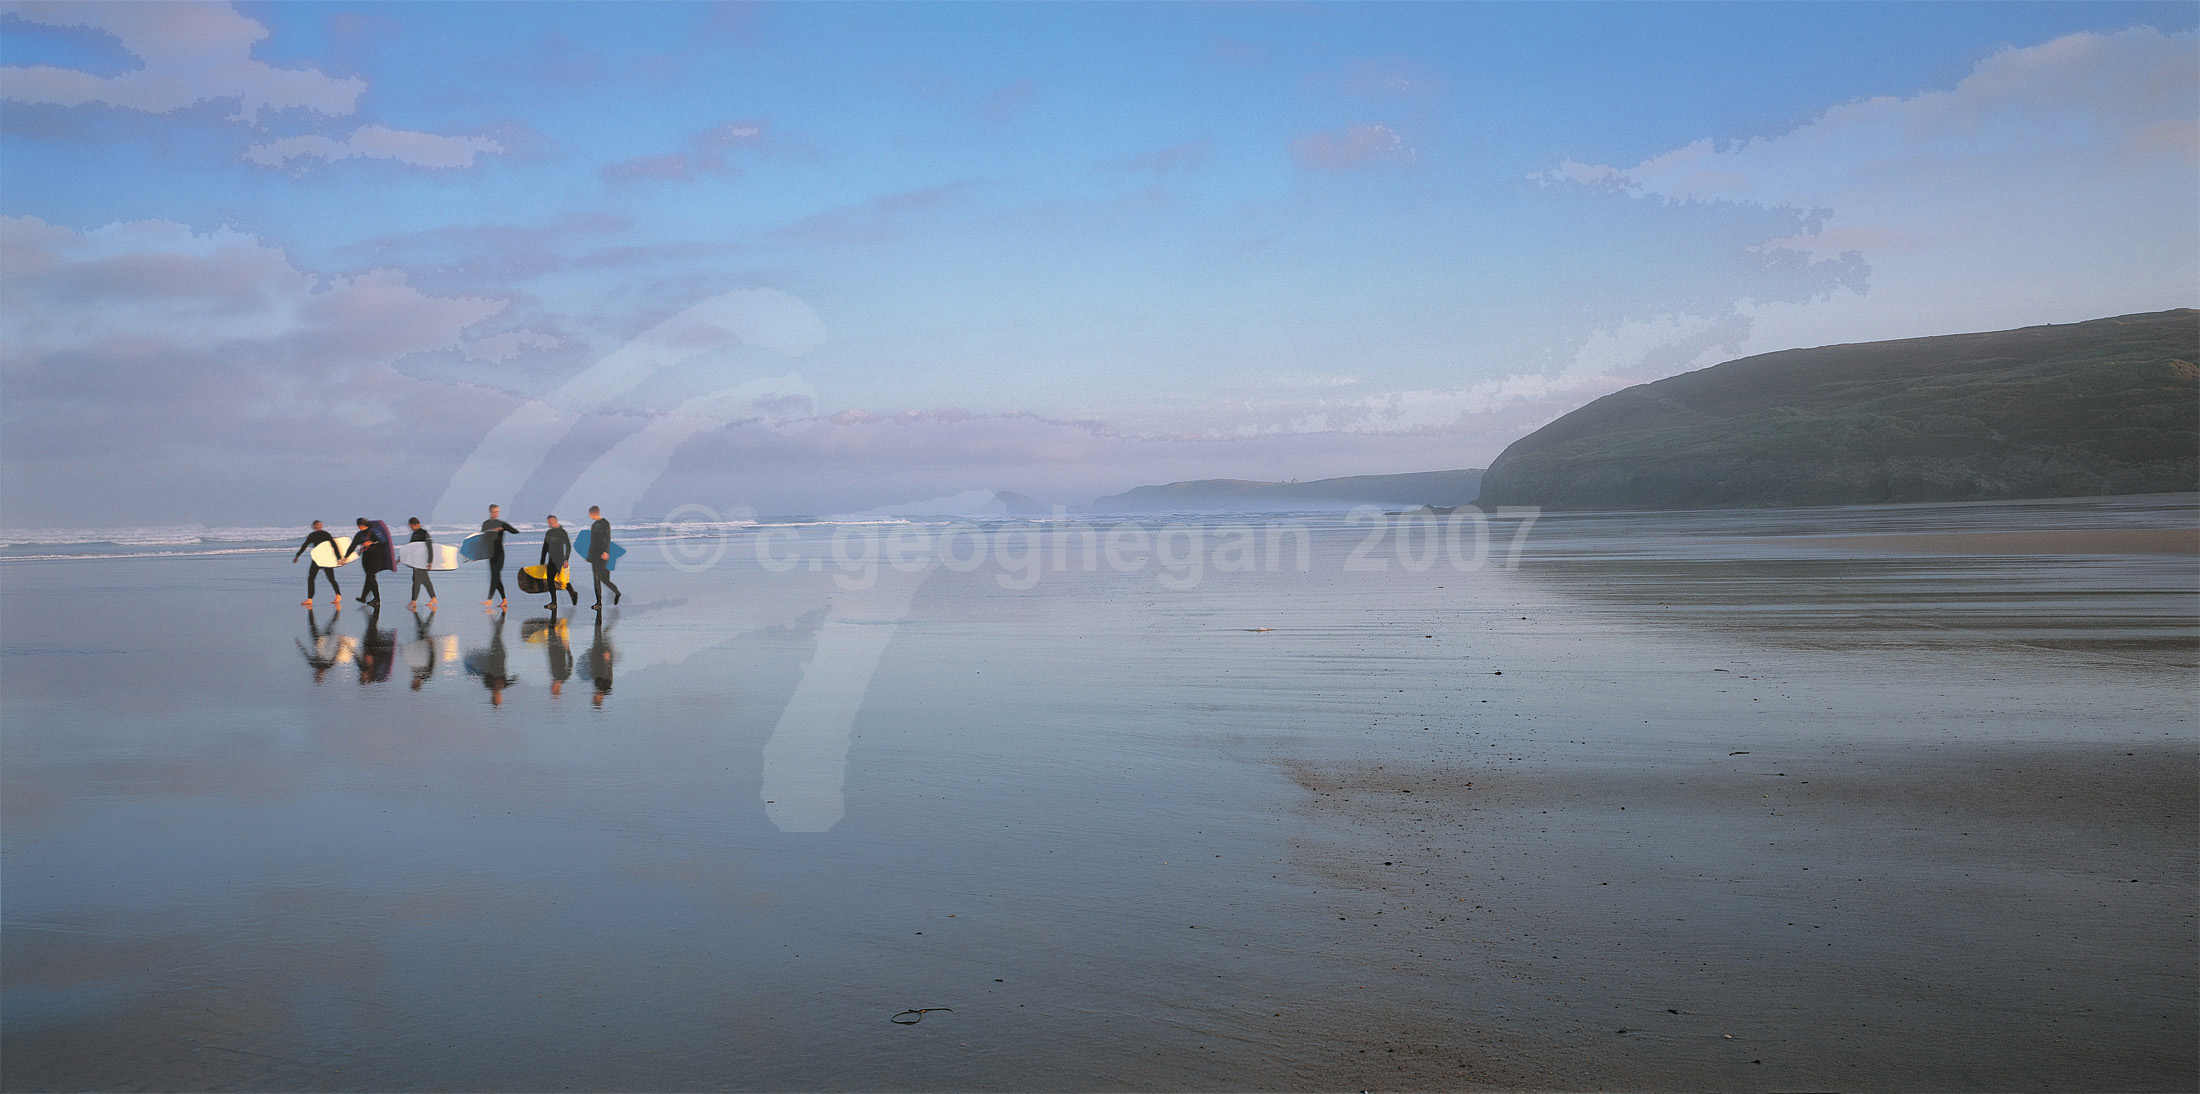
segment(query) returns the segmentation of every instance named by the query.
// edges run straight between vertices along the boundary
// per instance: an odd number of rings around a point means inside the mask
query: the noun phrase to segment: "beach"
[[[623,602],[600,617],[523,595],[501,619],[480,609],[481,566],[445,573],[435,618],[402,611],[403,573],[386,576],[387,610],[302,608],[290,547],[11,550],[69,557],[0,559],[3,1084],[6,1089],[943,1090],[1729,1089],[2178,1090],[2200,1069],[2195,976],[2200,633],[2192,495],[2073,501],[1475,519],[1380,513],[857,526],[810,523],[627,537]]]

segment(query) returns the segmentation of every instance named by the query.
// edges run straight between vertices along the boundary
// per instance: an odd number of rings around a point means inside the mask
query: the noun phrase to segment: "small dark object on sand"
[[[906,1010],[891,1017],[889,1020],[897,1024],[914,1025],[921,1021],[924,1014],[936,1011],[943,1011],[952,1012],[952,1008],[936,1007]],[[913,1016],[908,1018],[904,1021],[904,1016]]]

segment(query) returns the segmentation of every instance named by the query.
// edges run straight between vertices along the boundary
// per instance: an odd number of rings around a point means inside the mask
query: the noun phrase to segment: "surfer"
[[[322,520],[314,520],[311,526],[311,531],[293,557],[293,564],[302,556],[308,556],[309,567],[308,582],[308,597],[301,606],[312,607],[317,578],[325,568],[328,575],[327,580],[332,590],[332,603],[340,606],[342,595],[337,581],[335,568],[321,566],[310,558],[310,552],[319,544],[328,543],[332,552],[336,550],[333,536],[325,530]]]
[[[428,603],[432,614],[437,602],[436,591],[433,585],[430,570],[425,567],[412,567],[412,579],[411,594],[407,606],[408,610],[416,610],[420,592],[424,587],[428,594]],[[409,542],[428,543],[432,552],[432,537],[416,516],[407,520],[412,531]]]
[[[540,561],[550,585],[550,602],[544,606],[555,611],[557,607],[556,600],[557,584],[560,573],[568,566],[572,551],[569,534],[563,529],[557,517],[553,514],[546,517],[548,527],[543,538]],[[572,603],[577,606],[577,589],[572,588],[568,577],[567,588]]]
[[[611,526],[607,519],[602,517],[600,507],[591,505],[588,512],[593,519],[590,530],[589,550],[595,596],[594,609],[599,610],[603,607],[601,596],[604,587],[609,586],[612,590],[614,606],[619,603],[621,593],[617,585],[609,578],[610,551],[612,544]],[[577,591],[573,600],[577,605]]]
[[[481,532],[486,537],[488,549],[487,560],[490,568],[491,578],[487,599],[483,602],[484,607],[501,606],[507,597],[501,574],[504,563],[503,534],[516,534],[519,530],[499,518],[499,506],[492,504],[489,508],[489,517],[481,523]]]
[[[378,572],[386,566],[390,545],[386,543],[364,517],[357,517],[357,530],[347,559],[353,556],[360,557],[363,576],[359,600],[378,608],[381,602],[377,579]],[[380,552],[371,550],[379,546]]]

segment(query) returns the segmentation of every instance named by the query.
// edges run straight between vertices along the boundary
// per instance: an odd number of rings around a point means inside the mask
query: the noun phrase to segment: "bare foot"
[[[484,600],[482,603],[483,607],[490,608],[494,606],[494,600]]]
[[[332,597],[332,605],[340,605],[342,598],[340,594],[336,596]]]
[[[417,602],[407,602],[407,611],[417,611]]]
[[[309,599],[302,602],[302,606],[311,607],[313,606],[313,601]]]
[[[437,606],[437,599],[432,596],[428,603],[432,611]]]

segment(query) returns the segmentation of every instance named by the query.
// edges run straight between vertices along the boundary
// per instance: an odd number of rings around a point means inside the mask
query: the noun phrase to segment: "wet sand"
[[[767,573],[741,543],[712,567],[687,571],[636,547],[606,629],[449,609],[423,628],[398,612],[304,623],[288,569],[264,559],[59,561],[0,563],[4,709],[0,1084],[8,1089],[2187,1089],[2196,1067],[2196,595],[2191,557],[2147,552],[1868,554],[1792,542],[1854,528],[1895,535],[2177,528],[2191,523],[2192,500],[1544,518],[1514,568],[1345,570],[1363,527],[1314,521],[1308,572],[1212,573],[1185,589],[1143,572],[1048,573],[1029,590],[939,568],[852,593],[806,567]],[[868,677],[856,701],[818,684],[820,668]],[[173,606],[145,614],[148,582],[169,582]]]

